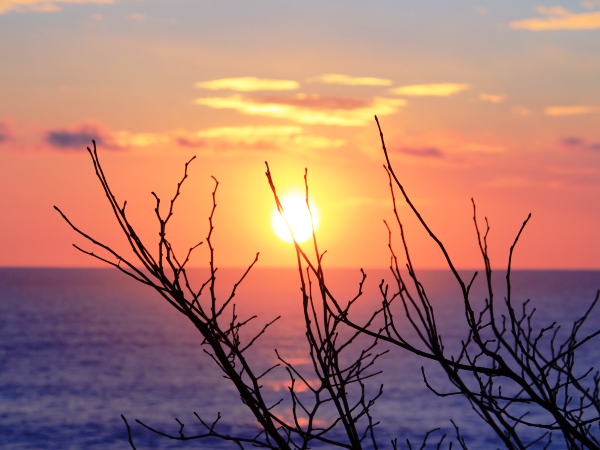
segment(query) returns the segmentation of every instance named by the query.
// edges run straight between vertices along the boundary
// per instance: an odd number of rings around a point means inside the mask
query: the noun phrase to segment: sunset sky
[[[475,199],[482,226],[487,215],[490,225],[489,243],[493,266],[504,267],[513,238],[529,212],[533,215],[516,251],[514,265],[519,268],[600,268],[600,1],[460,0],[427,1],[387,0],[249,0],[243,1],[161,0],[0,0],[0,266],[95,266],[99,264],[70,246],[83,243],[52,208],[57,204],[78,226],[118,249],[125,248],[85,148],[95,139],[104,169],[120,202],[127,200],[131,219],[149,242],[158,240],[152,190],[167,203],[182,175],[185,162],[195,155],[169,237],[182,252],[206,237],[214,175],[218,180],[215,244],[218,266],[239,267],[250,263],[258,251],[262,267],[292,266],[296,261],[292,247],[275,235],[270,224],[274,201],[264,174],[267,160],[280,193],[303,189],[304,167],[308,169],[311,198],[320,214],[319,241],[327,267],[386,267],[389,263],[385,221],[394,219],[374,114],[380,119],[394,166],[412,199],[461,268],[482,267],[472,221],[471,197]],[[415,264],[420,267],[443,268],[441,256],[402,207]],[[193,265],[206,265],[206,253],[200,251]]]

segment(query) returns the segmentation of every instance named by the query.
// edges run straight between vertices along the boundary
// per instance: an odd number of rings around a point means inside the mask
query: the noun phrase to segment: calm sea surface
[[[203,448],[237,448],[231,444],[209,441],[182,443],[166,440],[141,429],[133,420],[138,418],[156,428],[176,434],[180,430],[174,418],[180,419],[191,433],[200,431],[193,412],[211,421],[221,411],[224,433],[252,432],[255,425],[236,394],[201,348],[199,335],[188,322],[147,287],[141,286],[116,271],[100,269],[0,269],[0,447],[12,449],[130,449],[121,413],[130,419],[137,449]],[[501,447],[462,397],[438,398],[423,386],[418,358],[394,349],[379,364],[383,371],[374,384],[384,383],[384,394],[374,409],[383,448],[391,448],[390,439],[396,436],[403,445],[407,438],[419,445],[425,431],[438,427],[451,438],[454,434],[450,418],[458,424],[472,450]],[[280,315],[284,316],[258,343],[251,360],[260,368],[275,362],[274,348],[301,367],[307,356],[300,313],[301,300],[296,270],[256,269],[235,296],[241,317],[258,314],[257,326]],[[537,309],[535,322],[544,326],[556,320],[569,326],[591,302],[600,286],[600,272],[520,271],[514,272],[514,300],[530,300]],[[448,273],[426,270],[421,276],[437,313],[440,330],[449,349],[465,335],[459,294]],[[378,305],[377,285],[382,278],[389,279],[387,271],[370,270],[365,295],[356,308],[356,317],[364,317]],[[340,299],[351,298],[361,277],[358,271],[334,270],[328,276]],[[286,396],[287,375],[281,370],[264,383],[266,395],[274,400]],[[600,346],[594,343],[584,348],[582,362],[584,366],[598,366]],[[220,293],[225,293],[241,271],[222,270],[218,279]],[[434,367],[425,368],[433,384],[442,391],[449,385]],[[590,326],[600,327],[600,310],[593,315]],[[499,299],[503,297],[503,286],[499,275]]]

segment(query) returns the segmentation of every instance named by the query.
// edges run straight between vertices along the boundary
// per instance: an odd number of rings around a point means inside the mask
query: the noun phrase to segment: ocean
[[[121,413],[128,418],[137,449],[234,449],[235,444],[213,440],[177,442],[150,433],[134,422],[139,419],[155,428],[177,435],[179,428],[175,418],[186,424],[185,432],[200,432],[194,412],[210,422],[221,412],[223,433],[253,433],[256,428],[244,405],[210,358],[203,352],[198,331],[152,290],[111,269],[4,268],[0,270],[0,447],[11,449],[130,449]],[[372,380],[374,390],[382,383],[385,391],[373,409],[382,448],[391,448],[390,440],[396,437],[402,449],[408,438],[417,449],[428,429],[439,428],[430,443],[447,433],[446,443],[454,436],[451,418],[458,425],[470,449],[503,448],[462,396],[438,397],[424,386],[420,369],[423,363],[430,382],[441,392],[450,388],[442,372],[415,356],[393,347],[378,363],[383,373]],[[252,271],[235,296],[239,317],[259,316],[249,325],[255,329],[279,315],[283,317],[256,343],[251,362],[264,369],[276,361],[275,349],[302,368],[308,357],[301,313],[301,298],[297,271],[290,269],[258,269]],[[531,299],[531,306],[536,308],[535,323],[541,326],[557,321],[568,329],[593,300],[600,285],[600,271],[514,271],[513,278],[514,302]],[[421,271],[421,278],[436,312],[439,328],[449,349],[464,336],[464,320],[459,293],[449,273],[441,271]],[[379,304],[378,283],[392,278],[386,270],[369,270],[365,292],[355,307],[356,319],[364,318]],[[358,270],[337,269],[325,272],[339,299],[352,298],[361,275]],[[287,373],[278,370],[265,381],[265,393],[269,399],[287,398]],[[599,366],[600,346],[595,342],[581,348],[581,366]],[[218,271],[218,292],[224,295],[243,271],[228,269]],[[600,327],[600,309],[591,316],[589,327]],[[501,273],[497,274],[498,300],[505,294]],[[474,294],[483,299],[483,279],[474,285]],[[198,270],[196,276],[201,279],[204,272]]]

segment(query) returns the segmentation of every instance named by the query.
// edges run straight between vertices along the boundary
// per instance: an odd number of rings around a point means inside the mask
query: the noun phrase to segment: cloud
[[[303,132],[303,128],[299,126],[241,126],[239,127],[219,127],[211,128],[197,132],[196,135],[200,137],[209,139],[216,138],[224,138],[238,140],[244,140],[269,137],[286,136],[301,134]]]
[[[498,188],[521,188],[531,186],[537,184],[532,179],[522,176],[517,175],[511,176],[500,177],[481,183],[481,186],[485,187]]]
[[[66,4],[113,4],[115,0],[0,0],[0,14],[5,14],[9,12],[54,12],[61,11],[62,9],[61,5]]]
[[[302,94],[298,94],[293,97],[247,97],[251,101],[264,104],[277,104],[293,106],[306,109],[325,110],[353,110],[367,107],[372,104],[372,99],[345,97],[323,97],[315,94],[311,95]]]
[[[600,0],[588,0],[582,2],[582,6],[587,9],[594,9],[600,7]]]
[[[336,84],[348,86],[391,86],[394,82],[391,80],[372,77],[353,77],[341,74],[325,74],[310,80],[312,82],[319,82],[329,84]]]
[[[195,87],[204,89],[215,90],[232,90],[240,92],[263,91],[284,91],[295,90],[299,88],[299,83],[291,80],[282,80],[264,79],[253,77],[241,77],[237,78],[226,78],[203,82],[195,83]]]
[[[216,127],[194,132],[187,130],[178,130],[164,134],[156,133],[136,133],[128,131],[112,131],[99,124],[82,124],[67,128],[59,128],[48,130],[45,134],[45,142],[55,149],[65,151],[81,151],[92,145],[94,139],[98,147],[109,150],[128,150],[168,144],[186,148],[192,148],[217,152],[250,150],[251,151],[277,151],[304,152],[314,150],[323,150],[339,148],[345,144],[345,140],[337,138],[306,134],[301,126],[262,126]]]
[[[0,145],[4,143],[6,143],[10,141],[14,138],[14,134],[13,133],[12,128],[6,120],[0,120]]]
[[[437,147],[424,147],[420,148],[401,148],[396,151],[418,157],[435,158],[443,158],[445,155],[443,151]]]
[[[180,130],[173,134],[173,141],[180,146],[214,150],[216,151],[245,150],[272,151],[276,150],[291,151],[305,151],[338,148],[346,142],[342,139],[332,139],[321,136],[305,135],[302,127],[296,126],[243,126],[241,127],[217,127],[199,131],[194,133]]]
[[[427,84],[411,85],[399,87],[390,90],[391,93],[400,95],[411,96],[440,96],[444,97],[452,95],[467,89],[471,86],[467,84],[451,83],[435,83],[433,84]]]
[[[512,176],[509,175],[491,179],[480,183],[480,186],[488,188],[511,189],[536,188],[537,189],[550,189],[554,190],[559,189],[563,190],[566,186],[564,180],[556,179],[545,179],[538,176],[533,177],[529,176],[516,175]]]
[[[496,154],[503,153],[507,150],[504,146],[491,144],[471,143],[466,143],[462,144],[461,149],[462,152],[472,153],[487,154]]]
[[[86,147],[91,145],[92,140],[95,140],[97,144],[101,145],[106,143],[107,139],[107,132],[99,126],[95,125],[84,124],[71,129],[62,128],[60,129],[49,130],[46,134],[45,139],[48,144],[57,149],[85,149]]]
[[[392,114],[407,103],[403,99],[375,98],[369,100],[346,98],[336,98],[300,95],[293,98],[248,98],[236,95],[237,96],[223,97],[201,98],[195,100],[196,104],[218,109],[233,109],[243,114],[285,119],[301,124],[343,126],[362,126],[372,122],[374,114],[381,116]]]
[[[128,131],[118,131],[111,134],[112,141],[111,144],[114,148],[120,149],[143,148],[168,143],[171,139],[167,136],[157,133],[135,133]]]
[[[390,148],[397,154],[409,157],[414,161],[445,162],[462,164],[488,160],[492,157],[506,152],[507,148],[494,139],[482,138],[475,140],[472,134],[466,134],[440,130],[420,134],[398,135],[388,139]]]
[[[585,105],[572,105],[568,106],[552,106],[544,108],[544,114],[548,116],[556,116],[554,117],[566,116],[581,115],[594,114],[600,112],[600,108],[595,106]]]
[[[600,151],[600,143],[592,143],[587,141],[583,138],[578,137],[574,136],[568,136],[558,140],[558,144],[571,150]]]
[[[447,140],[444,147],[447,150],[442,150],[442,147],[438,145],[402,147],[396,150],[398,152],[416,157],[427,158],[445,158],[450,155],[475,154],[496,154],[505,152],[506,149],[503,146],[464,142]]]
[[[559,143],[564,146],[571,147],[578,147],[584,144],[585,142],[586,141],[581,138],[576,137],[572,136],[568,136],[570,137],[566,137],[559,140]]]
[[[535,9],[544,17],[538,18],[532,18],[510,22],[510,27],[514,29],[523,29],[533,31],[558,30],[587,30],[600,28],[600,12],[573,13],[561,7],[545,7],[541,6]],[[593,3],[589,4],[593,7]]]
[[[134,133],[127,131],[123,131],[113,132],[98,124],[83,124],[70,128],[60,128],[47,131],[45,135],[45,142],[55,149],[64,150],[83,150],[92,144],[92,140],[96,141],[97,145],[110,150],[120,150],[143,147],[169,142],[169,137],[158,134],[150,133]]]
[[[479,95],[479,100],[483,101],[496,104],[501,103],[505,100],[505,95],[487,94],[484,93]]]

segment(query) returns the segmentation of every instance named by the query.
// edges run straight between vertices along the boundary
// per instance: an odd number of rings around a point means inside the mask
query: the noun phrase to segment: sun
[[[292,192],[282,195],[280,199],[284,212],[284,214],[292,230],[294,237],[297,242],[303,242],[312,237],[313,226],[316,231],[319,221],[319,214],[313,202],[309,199],[310,213],[306,203],[305,197],[299,193]],[[275,207],[272,214],[271,220],[273,229],[276,235],[281,239],[289,243],[293,242],[292,236],[285,220]],[[312,224],[311,221],[311,212],[312,214]]]

